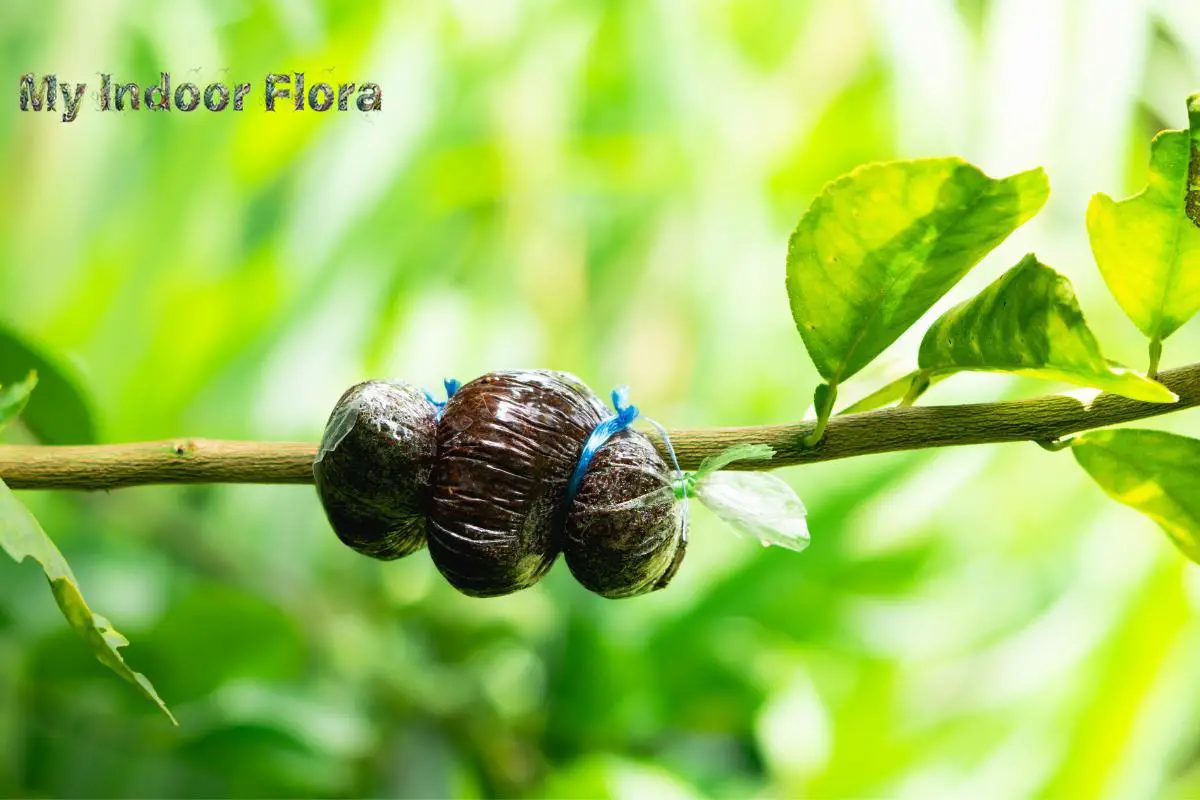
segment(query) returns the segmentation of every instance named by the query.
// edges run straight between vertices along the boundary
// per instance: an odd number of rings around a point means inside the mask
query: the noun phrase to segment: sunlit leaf
[[[922,316],[980,260],[1041,208],[1050,192],[1045,174],[1039,169],[996,180],[956,157],[865,165],[828,185],[802,218],[790,239],[787,262],[787,285],[794,319],[811,357],[824,379],[834,385],[858,372]]]
[[[0,547],[19,563],[30,556],[42,566],[59,607],[73,629],[83,637],[101,662],[133,685],[146,697],[153,702],[175,723],[175,719],[145,676],[130,669],[118,651],[129,642],[106,619],[91,610],[82,596],[75,577],[63,556],[30,512],[17,499],[4,482],[0,480]]]
[[[1148,187],[1140,193],[1119,203],[1103,193],[1094,195],[1087,210],[1087,226],[1093,253],[1105,281],[1128,316],[1146,336],[1158,342],[1166,338],[1200,310],[1200,95],[1193,95],[1188,102],[1191,130],[1162,131],[1152,142]]]
[[[1148,402],[1173,402],[1178,398],[1164,386],[1133,371],[1112,365],[1103,358],[1093,332],[1088,328],[1068,279],[1029,255],[975,297],[948,311],[933,324],[923,339],[919,354],[919,366],[930,374],[968,370],[1006,372],[1091,387]]]
[[[0,383],[7,383],[23,379],[32,371],[36,371],[39,379],[39,390],[22,415],[22,421],[39,440],[47,444],[88,444],[96,441],[96,427],[90,403],[73,369],[61,360],[7,327],[0,325]]]
[[[32,392],[37,383],[36,373],[30,373],[24,380],[7,386],[0,386],[0,430],[20,416],[29,401]]]
[[[1147,515],[1162,527],[1182,551],[1193,561],[1200,563],[1200,440],[1169,433],[1147,430],[1119,429],[1089,432],[1073,438],[1072,449],[1078,462],[1112,498]]]

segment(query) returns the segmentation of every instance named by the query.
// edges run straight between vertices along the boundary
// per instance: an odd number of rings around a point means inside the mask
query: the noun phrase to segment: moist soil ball
[[[426,518],[430,477],[436,454],[436,409],[420,389],[401,382],[368,381],[350,388],[339,400],[328,421],[314,467],[315,484],[330,523],[341,541],[361,553],[382,560],[399,558],[422,548],[426,540]]]
[[[446,579],[464,594],[493,597],[533,585],[552,565],[558,553],[564,514],[563,501],[569,479],[591,430],[611,413],[583,383],[569,374],[539,370],[490,373],[465,385],[448,401],[437,429],[437,457],[432,478],[428,534],[431,557]]]
[[[605,597],[618,598],[643,594],[666,586],[682,561],[686,545],[682,504],[674,497],[672,472],[645,434],[627,429],[617,434],[596,452],[577,490],[567,516],[562,543],[564,557],[575,578],[586,588]]]

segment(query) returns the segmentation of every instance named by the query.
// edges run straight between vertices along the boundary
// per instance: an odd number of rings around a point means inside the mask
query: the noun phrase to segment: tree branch
[[[683,469],[695,469],[706,458],[737,444],[767,444],[777,452],[770,462],[736,462],[731,468],[756,469],[773,468],[888,452],[952,446],[1025,441],[1051,443],[1079,431],[1149,418],[1200,405],[1200,363],[1160,373],[1159,380],[1180,396],[1177,404],[1145,403],[1110,394],[1100,394],[1089,402],[1065,393],[1018,401],[950,406],[898,407],[831,418],[821,443],[808,449],[801,442],[813,430],[814,422],[754,427],[673,430],[669,434]],[[88,446],[0,446],[0,477],[13,489],[112,489],[139,485],[177,483],[311,484],[316,445],[300,443],[246,442],[182,439],[158,442]]]

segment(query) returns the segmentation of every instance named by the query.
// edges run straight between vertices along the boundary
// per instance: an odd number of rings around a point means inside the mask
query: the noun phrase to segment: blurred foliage
[[[96,441],[93,416],[85,390],[67,365],[58,362],[55,356],[30,343],[16,332],[0,326],[0,385],[13,384],[23,379],[32,372],[37,374],[40,387],[36,402],[23,409],[22,420],[32,434],[45,444],[90,444]]]
[[[92,395],[100,434],[107,442],[182,435],[314,440],[344,387],[365,376],[401,376],[427,386],[508,366],[569,369],[600,389],[627,382],[639,407],[670,426],[753,424],[798,418],[818,380],[792,324],[784,284],[787,233],[825,182],[868,160],[957,154],[997,176],[1042,163],[1055,189],[1043,213],[1002,245],[929,312],[935,316],[979,290],[1032,249],[1070,277],[1107,356],[1142,365],[1146,344],[1106,291],[1088,250],[1083,209],[1096,190],[1122,197],[1145,183],[1150,135],[1183,124],[1179,99],[1200,83],[1200,14],[1191,0],[1102,5],[1099,0],[867,2],[498,2],[74,4],[20,0],[0,5],[0,62],[13,93],[0,125],[0,321],[67,360]],[[1067,456],[1016,445],[857,459],[782,472],[808,504],[813,543],[804,554],[754,548],[698,510],[687,560],[670,590],[627,602],[590,597],[558,566],[539,587],[501,600],[469,601],[443,584],[424,554],[381,566],[338,545],[311,491],[295,487],[184,487],[21,495],[65,553],[88,596],[131,637],[130,665],[149,674],[182,723],[178,730],[98,665],[60,618],[36,568],[0,562],[0,792],[11,795],[158,796],[1193,796],[1200,790],[1199,581],[1149,519],[1111,502]],[[16,110],[16,78],[28,69],[98,86],[98,71],[145,85],[166,69],[178,81],[252,81],[286,70],[383,85],[383,113],[176,113],[82,111],[74,123]],[[929,403],[1040,393],[1037,381],[966,375],[931,388]],[[901,375],[915,363],[920,324],[861,374],[864,391]],[[1186,325],[1168,341],[1165,367],[1200,346],[1198,326]],[[1196,414],[1162,419],[1177,433],[1200,434]]]

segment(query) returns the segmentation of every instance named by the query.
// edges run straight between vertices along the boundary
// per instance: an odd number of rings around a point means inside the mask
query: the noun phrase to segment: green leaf
[[[1073,438],[1072,449],[1077,461],[1112,498],[1141,512],[1157,522],[1192,561],[1200,563],[1200,440],[1169,433],[1149,430],[1121,429],[1088,432]]]
[[[175,719],[145,676],[130,669],[117,650],[129,643],[105,618],[92,612],[81,594],[77,581],[64,557],[28,510],[16,498],[13,492],[0,479],[0,547],[19,563],[30,556],[41,564],[60,609],[73,629],[83,637],[101,662],[133,685],[146,697],[153,702],[177,725]]]
[[[736,461],[751,460],[755,461],[772,459],[776,451],[768,445],[746,443],[731,446],[715,455],[709,456],[703,460],[699,468],[693,473],[693,477],[699,477],[725,468]]]
[[[1200,95],[1193,95],[1188,102],[1191,130],[1168,130],[1155,137],[1152,144],[1148,186],[1143,192],[1118,203],[1104,193],[1094,195],[1089,204],[1086,219],[1093,255],[1108,286],[1130,319],[1152,341],[1161,342],[1200,310]]]
[[[829,184],[804,215],[790,238],[787,262],[787,285],[793,316],[813,362],[826,381],[835,385],[859,371],[910,327],[989,252],[1042,207],[1049,193],[1047,178],[1040,168],[996,181],[958,158],[942,158],[866,165]]]
[[[96,442],[96,428],[90,403],[73,369],[63,361],[5,326],[0,325],[0,384],[21,380],[31,371],[36,371],[39,377],[39,389],[36,397],[31,400],[22,417],[24,423],[38,440],[47,444],[87,444]]]
[[[33,390],[37,383],[36,373],[31,372],[23,381],[7,386],[0,386],[0,431],[19,416],[26,406]]]
[[[973,298],[948,311],[934,323],[924,337],[919,352],[919,366],[928,373],[954,372],[966,370],[1008,372],[1091,387],[1148,402],[1171,403],[1178,399],[1167,387],[1131,370],[1110,365],[1101,354],[1094,335],[1087,326],[1069,280],[1028,254],[1022,261]]]

